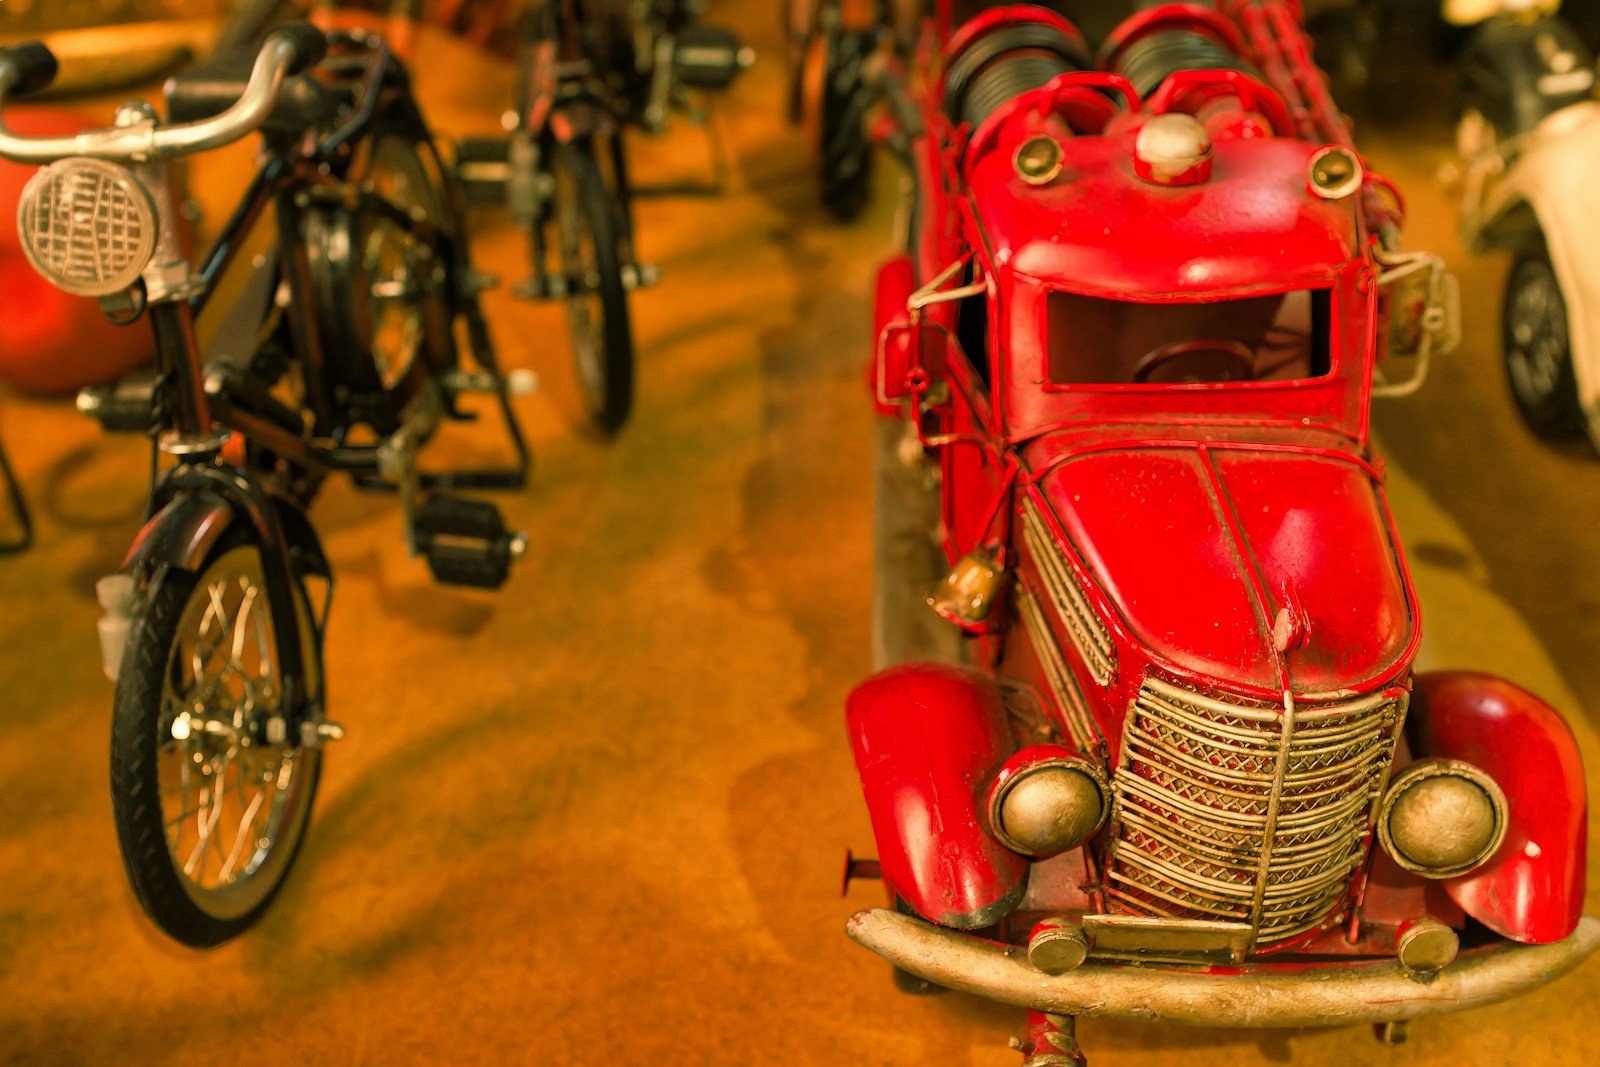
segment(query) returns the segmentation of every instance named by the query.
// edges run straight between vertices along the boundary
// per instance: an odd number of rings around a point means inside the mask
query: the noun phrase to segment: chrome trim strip
[[[1037,503],[1032,498],[1024,497],[1022,511],[1024,540],[1051,601],[1068,634],[1085,662],[1093,679],[1102,686],[1109,685],[1116,675],[1116,651],[1108,629],[1090,604],[1088,596],[1049,530]]]
[[[1084,755],[1106,752],[1106,743],[1089,710],[1086,699],[1042,612],[1036,596],[1023,580],[1015,585],[1015,601],[1057,703],[1061,710],[1074,740]]]

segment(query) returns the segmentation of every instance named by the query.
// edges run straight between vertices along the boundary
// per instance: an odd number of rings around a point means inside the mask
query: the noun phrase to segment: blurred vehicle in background
[[[63,66],[62,76],[44,96],[48,97],[76,96],[139,84],[174,69],[207,46],[220,21],[240,0],[6,0],[0,4],[0,43],[46,36]]]
[[[1502,306],[1503,352],[1511,393],[1526,424],[1540,436],[1556,440],[1587,437],[1600,449],[1600,248],[1593,239],[1600,229],[1600,108],[1596,98],[1596,58],[1579,33],[1560,18],[1556,0],[1454,0],[1445,6],[1448,17],[1476,27],[1458,59],[1460,103],[1456,140],[1460,158],[1449,174],[1459,189],[1462,237],[1474,251],[1503,250],[1513,255]]]
[[[838,218],[846,221],[859,215],[870,199],[874,153],[869,118],[878,95],[873,84],[887,66],[904,67],[917,40],[917,29],[924,12],[932,7],[923,0],[787,0],[786,14],[789,48],[789,119],[803,128],[817,168],[821,203]]]
[[[1435,0],[1306,0],[1304,7],[1308,29],[1316,43],[1316,59],[1329,78],[1336,97],[1345,107],[1379,123],[1398,113],[1396,87],[1403,85],[1416,47],[1420,43],[1433,61],[1455,63],[1472,35],[1472,28],[1489,17],[1510,11],[1554,13],[1560,0]],[[1600,47],[1600,4],[1589,0],[1569,1],[1561,16],[1591,50]]]
[[[584,407],[593,424],[604,433],[617,432],[633,408],[635,344],[628,303],[628,291],[657,281],[657,272],[637,258],[634,200],[644,193],[718,192],[726,172],[721,147],[712,128],[714,178],[709,187],[646,187],[633,181],[625,137],[630,128],[663,133],[672,113],[691,111],[693,98],[726,90],[754,58],[731,31],[697,22],[703,5],[692,0],[537,0],[527,9],[522,24],[515,98],[505,116],[506,138],[463,140],[457,170],[470,198],[505,207],[529,238],[531,275],[516,290],[526,300],[560,300],[565,306]]]

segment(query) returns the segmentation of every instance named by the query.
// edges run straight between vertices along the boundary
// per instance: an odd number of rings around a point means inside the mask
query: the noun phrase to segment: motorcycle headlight
[[[1397,774],[1382,803],[1377,824],[1381,844],[1401,868],[1428,878],[1446,878],[1466,873],[1487,861],[1496,852],[1506,833],[1507,804],[1502,790],[1487,774],[1472,765],[1456,760],[1430,759],[1417,762]]]
[[[158,223],[155,207],[148,193],[128,170],[111,162],[71,157],[42,168],[25,186],[19,205],[18,224],[20,242],[30,262],[48,281],[71,294],[98,297],[120,292],[136,282],[155,251]]]

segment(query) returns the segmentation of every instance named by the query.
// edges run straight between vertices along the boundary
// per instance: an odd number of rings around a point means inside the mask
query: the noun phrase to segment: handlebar
[[[44,164],[68,157],[83,157],[120,162],[134,162],[185,155],[220,147],[238,140],[259,128],[273,111],[284,81],[318,64],[327,52],[327,40],[321,31],[305,22],[283,25],[269,34],[257,55],[248,83],[238,100],[217,116],[190,123],[160,126],[147,119],[136,119],[128,124],[62,137],[30,137],[13,133],[0,118],[0,157],[27,164]],[[0,114],[8,97],[20,96],[46,87],[57,74],[56,57],[40,42],[32,41],[0,50]]]

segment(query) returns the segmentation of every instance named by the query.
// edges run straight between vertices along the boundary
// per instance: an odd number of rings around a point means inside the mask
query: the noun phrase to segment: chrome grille
[[[1115,674],[1115,647],[1107,628],[1093,609],[1085,592],[1047,527],[1042,514],[1034,500],[1025,498],[1022,511],[1024,541],[1035,563],[1045,590],[1094,680],[1101,685],[1109,685]]]
[[[1283,940],[1319,927],[1343,898],[1351,876],[1366,860],[1375,803],[1387,780],[1406,699],[1401,689],[1343,703],[1283,706],[1220,700],[1152,678],[1141,688],[1127,719],[1119,764],[1113,783],[1114,809],[1107,891],[1115,911],[1127,914],[1247,922],[1259,945]]]

